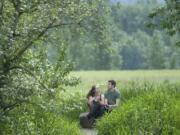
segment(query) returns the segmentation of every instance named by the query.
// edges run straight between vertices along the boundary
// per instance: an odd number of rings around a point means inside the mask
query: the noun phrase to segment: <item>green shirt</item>
[[[119,99],[120,97],[120,92],[117,90],[107,90],[104,95],[105,96],[105,100],[106,98],[108,102],[108,105],[112,105],[116,104],[116,99]]]

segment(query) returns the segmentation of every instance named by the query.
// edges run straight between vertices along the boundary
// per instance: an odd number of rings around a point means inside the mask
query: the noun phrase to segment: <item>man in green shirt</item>
[[[108,83],[108,89],[105,93],[104,95],[105,99],[105,104],[107,104],[110,110],[111,110],[119,105],[120,101],[120,93],[116,88],[116,82],[113,80],[109,80]]]

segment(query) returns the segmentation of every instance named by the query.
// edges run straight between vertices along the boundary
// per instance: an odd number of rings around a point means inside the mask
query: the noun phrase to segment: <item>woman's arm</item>
[[[107,105],[107,103],[104,97],[104,95],[101,95],[101,97],[100,104],[103,105]]]
[[[88,99],[88,103],[91,107],[92,106],[92,102],[94,99],[95,98],[91,96],[90,95]]]

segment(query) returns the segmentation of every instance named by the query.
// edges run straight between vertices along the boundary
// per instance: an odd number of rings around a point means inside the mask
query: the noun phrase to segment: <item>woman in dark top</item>
[[[99,89],[99,87],[94,85],[94,87],[93,85],[91,89],[88,93],[87,96],[89,109],[90,111],[88,115],[88,118],[92,118],[93,116],[93,118],[97,118],[103,115],[105,106],[106,106],[105,102],[104,95],[102,95]]]

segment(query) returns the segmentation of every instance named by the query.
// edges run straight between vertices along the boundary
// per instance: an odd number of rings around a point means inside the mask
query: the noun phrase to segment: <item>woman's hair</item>
[[[95,96],[96,90],[96,86],[94,84],[91,89],[89,91],[86,97],[89,98],[91,96]]]

